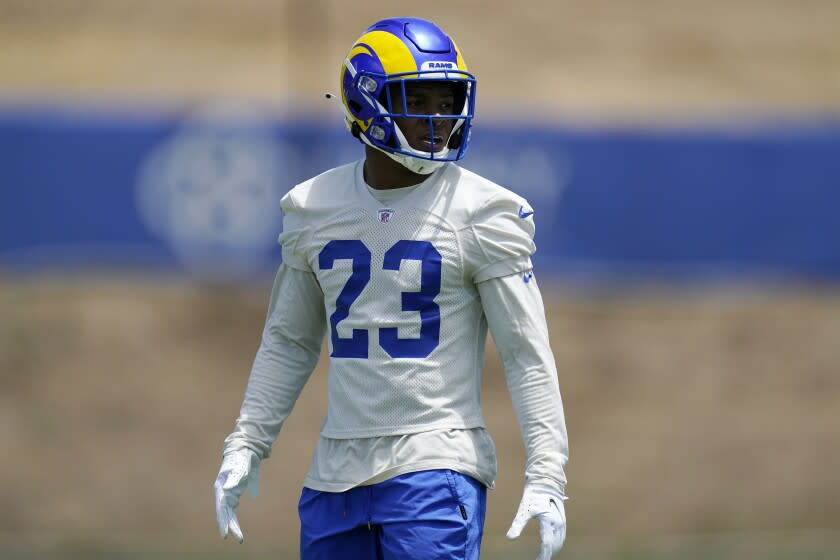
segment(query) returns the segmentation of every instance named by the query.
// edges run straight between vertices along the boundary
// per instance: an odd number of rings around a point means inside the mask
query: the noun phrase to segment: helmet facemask
[[[365,143],[382,151],[415,173],[429,174],[446,162],[459,160],[466,154],[474,107],[475,80],[468,72],[447,70],[443,71],[435,70],[389,75],[360,72],[355,76],[353,86],[375,114],[365,130],[359,130],[359,137]]]

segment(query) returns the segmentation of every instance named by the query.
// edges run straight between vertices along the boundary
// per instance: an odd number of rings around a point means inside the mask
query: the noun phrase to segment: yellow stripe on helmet
[[[353,57],[359,54],[370,54],[379,60],[386,74],[392,74],[418,71],[417,64],[409,49],[399,38],[392,34],[384,31],[373,31],[364,34],[359,38],[346,58],[352,62]],[[364,133],[371,124],[373,119],[366,121],[361,120],[354,117],[355,121]],[[344,74],[347,70],[342,62],[342,69],[340,73],[340,83],[343,83]],[[342,100],[346,106],[346,100],[342,89]],[[414,77],[410,74],[403,77]]]
[[[381,63],[386,74],[394,74],[408,72],[417,71],[417,64],[408,47],[399,38],[392,34],[384,31],[371,31],[363,35],[358,39],[356,48],[361,44],[369,45],[373,50]]]
[[[351,61],[357,54],[364,54],[373,55],[373,54],[368,46],[356,44],[347,56],[345,61],[341,62],[339,80],[342,102],[350,115],[352,116],[347,105],[343,85],[345,72],[348,72],[346,61]],[[365,121],[357,118],[353,115],[353,121],[356,121],[363,133],[371,125],[372,119]]]
[[[452,42],[455,48],[457,65],[458,69],[467,73],[468,69],[466,63],[462,56],[460,51],[456,43],[453,40]]]
[[[361,45],[357,43],[351,50],[349,54],[347,55],[347,59],[352,60],[356,55],[361,54],[368,54],[374,56],[370,49],[366,45]]]

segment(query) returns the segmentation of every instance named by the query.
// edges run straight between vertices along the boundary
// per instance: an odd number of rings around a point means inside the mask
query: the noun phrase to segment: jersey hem
[[[495,486],[495,480],[488,480],[477,471],[454,461],[436,460],[428,460],[391,467],[361,482],[331,482],[315,479],[309,476],[305,478],[303,486],[312,490],[326,492],[343,492],[359,486],[369,486],[380,483],[404,474],[429,470],[449,469],[471,477],[493,490]]]
[[[320,434],[321,436],[332,439],[349,439],[403,435],[408,435],[435,430],[450,429],[461,429],[465,430],[477,428],[487,429],[482,417],[459,422],[450,422],[409,426],[393,426],[374,428],[366,430],[332,430],[325,427]]]

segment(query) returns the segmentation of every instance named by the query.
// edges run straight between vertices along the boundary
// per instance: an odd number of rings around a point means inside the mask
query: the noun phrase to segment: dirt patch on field
[[[585,295],[546,289],[550,328],[564,396],[571,439],[569,510],[575,535],[648,536],[680,532],[840,527],[840,376],[836,375],[840,358],[840,296],[836,292],[735,290],[697,293],[662,292]],[[247,288],[213,288],[165,278],[30,283],[6,280],[0,286],[0,442],[7,453],[1,464],[0,524],[9,531],[160,532],[177,527],[180,534],[213,535],[211,485],[218,467],[221,444],[236,416],[263,321],[269,280]],[[318,367],[264,467],[261,499],[245,502],[241,515],[250,534],[296,539],[296,500],[325,408],[325,371]],[[497,358],[491,348],[485,371],[483,401],[489,427],[499,449],[498,489],[491,493],[487,535],[502,535],[515,509],[521,489],[523,450]]]

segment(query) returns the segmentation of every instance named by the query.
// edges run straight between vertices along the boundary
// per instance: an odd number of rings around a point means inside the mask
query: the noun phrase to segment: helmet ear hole
[[[361,104],[354,100],[350,99],[347,102],[349,107],[350,107],[353,112],[358,113],[362,110],[362,108]]]

